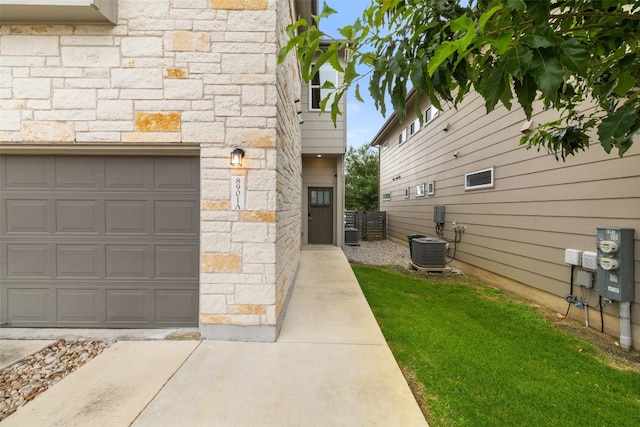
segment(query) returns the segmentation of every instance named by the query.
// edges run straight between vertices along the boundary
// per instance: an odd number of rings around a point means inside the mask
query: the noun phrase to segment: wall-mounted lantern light
[[[230,160],[230,164],[233,166],[242,166],[242,160],[244,156],[244,150],[241,149],[237,147],[231,152]]]

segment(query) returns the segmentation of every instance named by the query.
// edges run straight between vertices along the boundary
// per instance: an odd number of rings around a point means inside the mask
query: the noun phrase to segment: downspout
[[[631,328],[630,307],[631,302],[620,302],[620,346],[625,350],[631,350],[632,346]]]

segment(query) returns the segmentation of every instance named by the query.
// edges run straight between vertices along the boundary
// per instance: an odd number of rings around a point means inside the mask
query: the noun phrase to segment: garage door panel
[[[191,313],[197,312],[198,306],[198,294],[197,290],[175,289],[177,290],[157,290],[155,294],[156,316],[156,321],[163,323],[176,324],[188,324],[193,322],[193,316]]]
[[[79,323],[84,325],[104,323],[104,291],[97,288],[84,288],[80,289],[57,289],[57,320],[66,324],[73,323]]]
[[[187,157],[181,158],[155,158],[155,178],[154,187],[161,190],[176,189],[196,190],[199,189],[199,168]]]
[[[8,315],[8,319],[12,322],[22,322],[23,324],[36,323],[49,323],[53,316],[51,312],[52,306],[50,302],[51,298],[51,290],[39,288],[8,288],[6,298],[8,307],[7,311]]]
[[[58,200],[56,203],[56,231],[59,233],[91,233],[96,234],[101,232],[101,225],[103,222],[101,211],[102,203],[97,200]]]
[[[105,201],[106,231],[107,234],[116,233],[125,233],[144,234],[149,233],[151,228],[149,224],[150,220],[150,202],[137,200],[109,200]]]
[[[106,245],[106,278],[150,278],[149,257],[150,259],[151,246],[121,245]]]
[[[129,323],[133,322],[140,323],[149,323],[148,319],[154,317],[153,308],[154,304],[153,299],[153,291],[145,290],[108,289],[107,292],[107,310],[106,314],[108,322],[118,322]]]
[[[50,230],[49,223],[49,201],[41,199],[39,200],[20,200],[12,199],[6,201],[6,215],[4,215],[6,223],[6,233],[48,233]]]
[[[199,226],[198,219],[199,211],[199,207],[197,203],[192,201],[157,201],[154,206],[155,216],[155,232],[158,234],[197,234]]]
[[[194,326],[198,324],[199,236],[199,159],[186,157],[32,156],[0,156],[0,286],[0,323],[8,322],[11,327],[147,327]]]
[[[47,190],[50,186],[49,175],[50,177],[49,165],[45,158],[39,157],[35,159],[30,156],[14,156],[10,162],[3,162],[3,176],[0,184],[0,188],[8,190],[15,189],[32,189]]]
[[[194,279],[198,277],[198,248],[194,245],[160,245],[155,247],[155,277],[160,279],[165,278],[189,278]]]
[[[7,244],[4,252],[7,256],[6,265],[6,278],[10,279],[15,278],[27,278],[32,277],[48,278],[51,276],[50,265],[50,246],[46,244]]]
[[[99,157],[69,156],[60,156],[56,157],[55,168],[55,188],[62,190],[76,189],[85,190],[101,190],[104,186],[104,159]]]
[[[100,245],[56,245],[56,272],[58,278],[73,278],[77,277],[88,278],[97,278],[101,277],[100,258]]]
[[[140,157],[133,157],[129,158],[107,158],[105,165],[105,188],[111,190],[149,190],[153,188],[153,163],[151,159]]]

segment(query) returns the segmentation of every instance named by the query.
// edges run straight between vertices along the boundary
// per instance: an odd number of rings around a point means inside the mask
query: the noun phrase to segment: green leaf
[[[496,52],[501,55],[507,51],[512,44],[513,40],[513,32],[509,31],[506,31],[491,41],[491,45],[496,48]]]
[[[488,79],[483,80],[482,94],[485,100],[487,113],[491,112],[493,110],[505,91],[506,84],[505,83],[505,66],[504,62],[499,62],[492,67]]]
[[[543,48],[556,46],[562,42],[562,39],[554,36],[550,37],[545,35],[531,34],[521,37],[520,41],[528,46],[532,48]]]
[[[626,72],[619,75],[617,81],[617,85],[614,91],[616,95],[621,96],[621,97],[626,96],[628,91],[632,88],[636,86],[636,79],[632,76],[630,72]]]
[[[530,120],[533,112],[533,103],[535,100],[537,93],[537,86],[533,77],[527,73],[519,81],[518,79],[514,80],[514,89],[519,103],[523,109],[528,120]]]
[[[559,45],[558,50],[561,62],[567,69],[581,75],[588,73],[589,58],[589,54],[579,40],[575,39],[570,39]]]
[[[357,100],[364,103],[364,101],[362,97],[361,98],[360,90],[360,86],[358,82],[355,87],[354,95],[356,99]]]
[[[533,57],[530,69],[530,73],[535,78],[538,85],[543,94],[549,101],[555,105],[558,95],[558,90],[564,79],[564,72],[559,59],[555,54],[552,49],[533,49]]]
[[[491,18],[497,11],[502,9],[502,7],[498,5],[496,5],[488,11],[482,14],[479,19],[478,24],[480,34],[484,34],[485,27],[487,23]]]
[[[519,79],[529,70],[533,57],[532,51],[524,46],[518,46],[506,52],[504,60],[507,72],[517,79]]]
[[[432,76],[441,64],[452,54],[457,51],[457,46],[451,42],[445,41],[438,46],[435,51],[429,63],[428,70],[430,76]]]
[[[632,125],[636,119],[636,113],[632,106],[628,104],[625,104],[614,113],[603,119],[598,128],[598,135],[601,143],[604,149],[609,154],[611,150],[618,142],[622,142],[630,130]]]
[[[507,5],[511,10],[520,12],[524,10],[525,8],[525,4],[523,0],[507,0]]]
[[[316,16],[317,20],[327,18],[337,13],[337,11],[329,6],[326,1],[323,4],[323,8],[320,15]]]

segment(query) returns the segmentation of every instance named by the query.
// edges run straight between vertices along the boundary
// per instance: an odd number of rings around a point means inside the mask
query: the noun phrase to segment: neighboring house
[[[4,327],[77,327],[144,328],[199,326],[204,338],[275,341],[292,290],[302,243],[342,244],[342,165],[345,143],[342,121],[336,131],[316,132],[332,124],[329,116],[307,113],[307,88],[301,83],[299,65],[293,53],[280,65],[276,55],[287,42],[286,27],[297,17],[318,13],[316,0],[91,0],[67,2],[0,1],[0,324]],[[306,216],[330,205],[330,218],[323,217],[316,229]],[[245,151],[241,166],[230,165],[230,154],[236,147]]]
[[[454,264],[467,272],[564,314],[568,307],[565,297],[571,293],[571,267],[565,260],[565,249],[596,251],[597,227],[622,227],[635,229],[633,244],[635,248],[635,281],[631,278],[635,292],[631,306],[631,334],[637,349],[640,344],[640,140],[620,159],[615,152],[608,156],[594,140],[590,149],[562,162],[544,150],[528,149],[518,144],[521,136],[533,126],[554,119],[554,111],[538,112],[529,124],[522,109],[507,110],[501,106],[487,115],[483,98],[471,92],[455,110],[446,105],[441,112],[425,102],[420,105],[424,121],[417,120],[414,111],[415,93],[408,98],[408,118],[401,124],[394,115],[386,122],[372,142],[379,147],[380,165],[380,209],[388,214],[388,232],[391,239],[408,244],[408,235],[419,234],[437,237],[433,206],[441,205],[445,208],[444,239],[454,240],[453,222],[464,229],[457,244],[451,243],[447,254],[456,258]],[[604,331],[614,335],[620,332],[620,303],[614,302],[604,305]],[[590,289],[575,282],[573,292],[575,297],[597,308],[599,300],[597,286]],[[588,310],[590,327],[601,328],[600,314],[597,309]],[[576,268],[575,279],[587,284],[595,275]],[[577,319],[585,319],[585,311],[572,305],[570,312]]]

